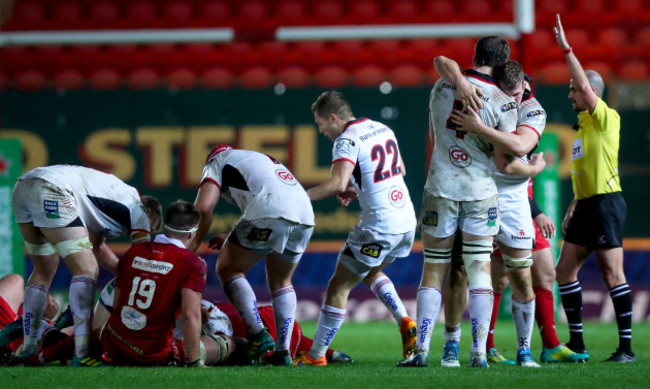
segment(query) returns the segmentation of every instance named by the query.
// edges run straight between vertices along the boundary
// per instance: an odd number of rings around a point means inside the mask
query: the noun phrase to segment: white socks
[[[262,330],[264,326],[258,310],[256,297],[252,288],[244,276],[239,275],[232,278],[225,283],[224,286],[225,291],[232,303],[238,311],[249,331],[251,335],[255,334]]]
[[[408,316],[405,308],[391,280],[386,276],[382,276],[374,280],[370,286],[370,288],[377,297],[386,307],[397,322],[398,327],[401,323],[402,318]]]
[[[89,350],[89,338],[92,328],[92,319],[94,298],[95,280],[87,276],[81,275],[72,277],[69,292],[69,303],[73,317],[75,341],[75,357],[82,358],[88,356]]]
[[[492,288],[477,288],[469,290],[469,299],[468,301],[471,327],[473,341],[470,351],[485,354],[486,350],[487,337],[489,332],[489,326],[492,312],[494,297]]]
[[[319,317],[318,324],[313,344],[309,352],[309,356],[314,359],[317,359],[325,355],[330,344],[345,319],[346,309],[338,308],[324,304]]]
[[[421,286],[418,291],[417,296],[417,331],[416,352],[423,351],[428,355],[430,344],[431,336],[441,308],[442,299],[442,295],[439,289]]]
[[[295,314],[297,302],[296,294],[294,290],[293,285],[275,290],[272,294],[273,296],[272,304],[274,312],[274,316],[276,325],[276,350],[278,351],[289,350],[295,319]]]
[[[515,322],[518,342],[518,348],[530,348],[530,343],[535,320],[535,300],[534,298],[530,301],[526,302],[522,302],[512,299],[512,314]]]
[[[41,324],[46,303],[47,295],[47,290],[38,286],[28,284],[25,288],[24,296],[23,317],[23,332],[24,336],[23,343],[23,355],[28,356],[36,353],[38,347],[37,338]]]

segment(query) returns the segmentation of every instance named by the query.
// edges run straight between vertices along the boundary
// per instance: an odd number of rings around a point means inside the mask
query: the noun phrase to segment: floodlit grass
[[[181,388],[345,388],[500,388],[504,389],[561,388],[573,389],[586,388],[650,388],[650,323],[636,324],[633,328],[633,346],[639,362],[632,364],[611,364],[599,362],[612,353],[617,343],[616,324],[585,323],[585,340],[592,359],[586,364],[543,365],[540,369],[523,368],[508,366],[492,366],[488,369],[471,369],[467,366],[471,339],[468,327],[464,326],[461,344],[461,369],[443,368],[438,364],[442,347],[441,324],[436,326],[432,342],[428,368],[399,368],[394,365],[401,359],[401,345],[397,326],[391,322],[374,322],[370,323],[346,323],[335,338],[333,346],[351,355],[355,362],[349,365],[331,365],[325,368],[260,366],[198,369],[166,368],[87,368],[83,369],[52,366],[41,368],[0,368],[0,388],[49,388],[113,388],[136,389]],[[513,358],[517,349],[513,323],[504,321],[497,324],[496,343],[506,357]],[[541,343],[536,329],[532,349],[537,361],[541,350]],[[316,323],[303,323],[304,335],[313,336]],[[569,336],[565,325],[559,325],[558,331],[561,341]]]

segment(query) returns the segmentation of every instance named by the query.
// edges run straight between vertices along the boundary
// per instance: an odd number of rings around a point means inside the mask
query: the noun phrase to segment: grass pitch
[[[89,368],[82,369],[53,366],[38,368],[0,367],[0,388],[42,388],[46,389],[63,388],[113,388],[136,389],[181,388],[195,389],[202,388],[420,388],[499,388],[503,389],[524,388],[564,388],[569,389],[590,388],[650,388],[650,323],[636,323],[633,327],[633,346],[638,362],[630,364],[600,363],[612,353],[617,343],[616,324],[585,323],[585,341],[592,357],[586,364],[543,365],[538,369],[493,365],[488,369],[470,369],[468,364],[471,335],[468,327],[464,325],[461,343],[461,369],[443,368],[438,364],[442,348],[441,324],[437,324],[432,340],[428,368],[399,368],[395,365],[401,358],[401,343],[397,326],[392,322],[372,322],[368,323],[345,323],[334,340],[333,347],[352,356],[354,363],[347,365],[331,365],[325,368],[256,366],[195,369],[169,368]],[[497,323],[496,344],[505,357],[514,358],[516,350],[515,326],[507,320]],[[535,359],[539,361],[541,343],[536,329],[532,348]],[[311,337],[315,331],[315,323],[302,323],[304,334]],[[565,340],[569,334],[566,325],[558,325],[560,340]]]

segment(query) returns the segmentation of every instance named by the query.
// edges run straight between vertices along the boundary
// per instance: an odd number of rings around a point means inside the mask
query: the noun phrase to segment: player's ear
[[[334,113],[330,113],[329,120],[333,123],[338,123],[339,119],[337,115]]]

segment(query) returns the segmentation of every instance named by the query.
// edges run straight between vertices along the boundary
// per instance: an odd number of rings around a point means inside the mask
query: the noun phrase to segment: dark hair
[[[487,66],[492,67],[498,66],[503,64],[509,60],[511,51],[509,44],[503,37],[497,36],[487,36],[480,39],[476,42],[473,62],[475,67]]]
[[[351,118],[353,115],[350,105],[341,92],[333,90],[331,91],[323,92],[312,105],[310,109],[320,117],[327,117],[329,114],[333,113],[343,119]]]
[[[141,201],[144,207],[144,209],[150,220],[150,224],[151,232],[154,233],[160,232],[162,228],[162,208],[161,204],[158,199],[152,196],[148,195],[141,196]]]
[[[169,206],[165,216],[165,226],[178,230],[189,230],[197,226],[200,219],[200,214],[196,207],[192,203],[182,200],[177,200]]]
[[[524,81],[524,73],[523,68],[517,61],[509,60],[505,64],[498,66],[493,69],[493,76],[497,82],[500,88],[506,92],[512,91]]]

